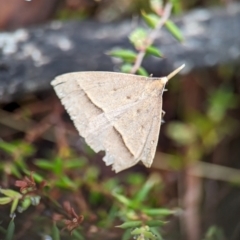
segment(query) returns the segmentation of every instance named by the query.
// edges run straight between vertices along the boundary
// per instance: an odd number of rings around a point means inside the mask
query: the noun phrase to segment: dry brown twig
[[[68,230],[72,235],[73,230],[80,226],[84,219],[83,215],[80,214],[80,215],[77,214],[74,209],[70,204],[70,202],[66,201],[63,204],[64,214],[54,213],[53,216],[53,220],[56,221],[63,221],[63,222],[65,226],[61,231]]]

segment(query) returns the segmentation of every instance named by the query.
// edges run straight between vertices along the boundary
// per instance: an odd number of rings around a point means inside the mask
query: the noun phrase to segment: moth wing
[[[52,83],[57,94],[61,100],[79,132],[85,139],[88,144],[97,152],[101,150],[105,150],[106,154],[104,159],[107,165],[113,164],[114,171],[120,171],[135,164],[141,159],[146,166],[150,166],[154,156],[160,127],[161,117],[161,98],[153,98],[146,94],[145,88],[150,80],[147,78],[128,74],[103,72],[81,72],[67,74],[57,77]],[[144,127],[141,131],[142,126]]]
[[[103,142],[108,151],[105,157],[105,161],[113,164],[113,169],[117,172],[135,165],[137,162],[142,161],[146,167],[150,167],[154,157],[157,145],[159,135],[161,119],[161,105],[162,103],[161,98],[153,97],[138,102],[137,104],[126,110],[118,109],[115,111],[101,114],[108,119],[115,136],[118,140],[113,141],[114,138],[105,136],[101,139],[99,141]],[[102,121],[97,120],[92,122],[92,126],[97,130],[89,131],[89,133],[95,133],[99,136],[107,133],[102,127],[97,124]],[[94,135],[92,139],[97,138]],[[122,148],[118,148],[121,144]],[[104,125],[108,127],[108,124]]]
[[[124,106],[128,106],[135,102],[144,97],[145,88],[150,81],[150,78],[135,75],[131,74],[120,73],[108,72],[82,72],[77,79],[79,85],[93,103],[105,112],[106,112],[118,109]]]

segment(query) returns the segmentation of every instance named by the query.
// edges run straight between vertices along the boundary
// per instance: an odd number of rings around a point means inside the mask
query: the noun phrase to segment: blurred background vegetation
[[[105,22],[122,19],[128,17],[130,17],[134,14],[139,14],[143,9],[148,12],[150,11],[150,5],[148,0],[123,0],[120,2],[116,0],[53,0],[49,1],[45,0],[39,1],[35,0],[21,1],[8,1],[0,0],[0,29],[11,29],[23,26],[26,26],[44,22],[44,21],[56,19],[63,20],[92,18]],[[180,14],[183,12],[199,7],[223,6],[232,0],[181,0],[169,0],[173,5],[173,14]]]
[[[0,239],[118,239],[159,239],[174,240],[178,239],[197,240],[236,240],[240,239],[240,166],[240,70],[239,65],[230,64],[192,71],[186,75],[175,77],[168,85],[169,90],[164,96],[163,108],[166,112],[161,130],[158,149],[152,169],[145,169],[141,164],[116,175],[101,162],[102,154],[96,154],[78,138],[78,134],[53,93],[49,97],[44,93],[1,105],[1,111],[9,113],[9,118],[0,120]],[[143,10],[147,13],[151,11],[148,0],[52,0],[30,1],[8,1],[0,0],[0,31],[10,30],[55,20],[70,20],[95,19],[103,22],[116,21],[138,15]],[[173,7],[173,14],[182,14],[186,11],[200,7],[225,6],[231,0],[171,0]],[[43,135],[49,129],[53,130],[51,136]],[[13,124],[11,128],[5,125],[4,120]],[[75,147],[70,143],[76,141]]]

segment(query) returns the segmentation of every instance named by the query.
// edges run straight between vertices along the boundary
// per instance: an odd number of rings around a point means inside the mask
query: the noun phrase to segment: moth
[[[184,67],[183,65],[165,77],[157,78],[140,76],[131,74],[112,72],[76,72],[64,74],[57,77],[51,82],[57,95],[61,101],[73,122],[79,133],[85,140],[88,145],[96,152],[105,151],[105,155],[103,161],[108,165],[112,165],[113,171],[118,172],[131,167],[140,161],[147,167],[151,167],[156,150],[162,117],[162,97],[166,83]]]

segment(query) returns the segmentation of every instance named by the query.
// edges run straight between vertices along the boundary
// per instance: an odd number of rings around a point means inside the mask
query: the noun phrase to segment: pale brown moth
[[[179,72],[184,66],[184,64],[166,77],[158,78],[138,76],[131,74],[111,72],[76,72],[64,74],[57,77],[51,82],[58,96],[74,123],[79,133],[85,140],[90,147],[96,152],[105,151],[105,156],[103,159],[106,165],[112,165],[113,170],[117,172],[128,168],[141,161],[146,167],[150,167],[154,158],[157,145],[162,117],[162,97],[166,82]]]

